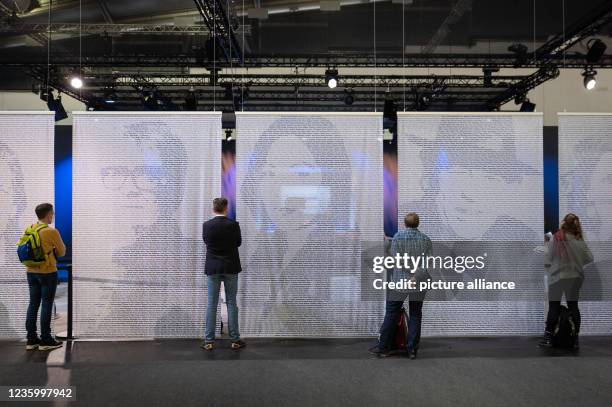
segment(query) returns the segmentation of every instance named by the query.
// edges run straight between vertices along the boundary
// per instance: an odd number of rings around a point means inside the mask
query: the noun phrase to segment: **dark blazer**
[[[224,274],[234,274],[238,273],[242,270],[239,255],[238,248],[241,244],[241,233],[239,223],[224,216],[216,216],[203,224],[203,239],[207,247],[205,263],[205,275]]]

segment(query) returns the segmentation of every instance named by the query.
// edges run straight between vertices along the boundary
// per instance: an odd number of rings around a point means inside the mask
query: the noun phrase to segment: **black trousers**
[[[562,279],[553,284],[549,285],[549,307],[546,322],[546,331],[550,332],[554,332],[559,318],[562,298],[564,296],[569,310],[571,314],[576,327],[576,332],[578,333],[580,329],[581,317],[578,305],[579,293],[583,280],[582,278],[573,278],[571,279]]]
[[[404,302],[403,300],[399,300],[395,299],[386,301],[386,309],[384,319],[380,330],[379,349],[387,351],[393,349],[395,337],[397,329],[397,323],[399,319]],[[424,294],[415,294],[411,297],[416,300],[409,300],[408,309],[408,331],[407,346],[407,351],[418,350],[421,337],[422,309],[423,306]]]

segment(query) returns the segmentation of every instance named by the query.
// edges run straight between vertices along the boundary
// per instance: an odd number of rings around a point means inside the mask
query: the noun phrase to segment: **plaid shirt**
[[[429,237],[415,228],[409,228],[398,231],[393,237],[391,245],[391,255],[395,257],[399,253],[401,257],[405,253],[409,256],[417,257],[420,256],[429,256],[433,254],[432,243]],[[429,274],[426,267],[417,269],[414,274],[409,272],[413,270],[400,269],[396,268],[393,273],[393,281],[399,281],[404,278],[409,279],[414,276],[419,281],[428,278]]]

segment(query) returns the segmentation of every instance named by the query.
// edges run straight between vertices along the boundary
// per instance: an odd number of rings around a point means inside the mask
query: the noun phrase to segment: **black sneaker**
[[[538,345],[541,347],[545,347],[548,348],[552,347],[552,333],[545,331],[545,333],[542,339],[539,343]]]
[[[417,350],[415,349],[411,350],[409,350],[409,357],[412,361],[413,360],[417,358]]]
[[[389,350],[380,348],[378,345],[375,346],[369,349],[369,352],[381,358],[385,358],[391,356],[391,352]]]
[[[39,344],[38,349],[44,351],[52,350],[55,349],[59,348],[63,346],[63,343],[58,341],[54,339],[50,340],[52,341],[41,341]]]
[[[26,346],[26,350],[35,350],[39,348],[40,340],[39,338],[36,338],[32,340],[27,340]]]
[[[236,341],[232,341],[231,345],[231,349],[237,350],[238,349],[244,348],[246,346],[246,342],[245,342],[242,340],[238,340]]]
[[[573,349],[577,350],[580,349],[579,340],[579,336],[576,336],[573,346]]]

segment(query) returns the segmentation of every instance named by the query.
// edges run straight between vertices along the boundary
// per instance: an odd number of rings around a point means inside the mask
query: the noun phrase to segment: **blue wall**
[[[544,127],[544,138],[543,149],[544,153],[543,162],[544,190],[544,203],[545,225],[545,232],[553,232],[557,230],[559,226],[559,204],[558,159],[558,127]]]
[[[55,209],[56,215],[55,224],[57,228],[61,233],[63,239],[67,246],[66,260],[70,260],[72,252],[72,148],[72,126],[55,126]]]

